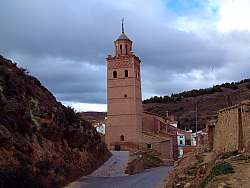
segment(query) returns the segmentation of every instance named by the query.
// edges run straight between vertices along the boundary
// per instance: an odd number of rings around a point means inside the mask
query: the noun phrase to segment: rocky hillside
[[[9,187],[59,187],[79,177],[87,174],[91,172],[104,162],[110,155],[104,143],[101,141],[100,136],[92,126],[87,122],[79,120],[79,115],[75,113],[73,109],[64,106],[59,102],[57,102],[55,98],[36,78],[29,76],[26,70],[18,68],[14,63],[0,56],[0,188]]]
[[[81,112],[80,115],[83,119],[90,121],[95,121],[104,122],[105,120],[105,116],[106,118],[107,114],[106,112]]]
[[[165,117],[167,111],[177,119],[180,123],[179,127],[183,129],[188,128],[195,130],[196,108],[197,103],[198,129],[201,129],[205,127],[207,121],[216,118],[218,110],[238,103],[243,100],[250,99],[250,79],[246,79],[239,82],[233,83],[228,83],[220,85],[215,86],[211,88],[196,90],[189,91],[178,94],[173,94],[172,96],[158,97],[153,97],[150,99],[144,101],[144,110],[155,113]]]

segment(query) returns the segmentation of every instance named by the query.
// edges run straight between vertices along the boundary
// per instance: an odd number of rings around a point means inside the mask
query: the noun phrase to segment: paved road
[[[134,175],[129,176],[111,177],[85,177],[80,180],[78,185],[74,188],[154,188],[159,186],[163,181],[167,175],[169,173],[170,169],[169,167],[157,167],[157,168],[146,170],[144,172]]]
[[[125,168],[129,157],[128,152],[112,152],[113,156],[98,169],[90,175],[83,177],[79,180],[66,187],[69,188],[151,188],[160,187],[163,181],[170,171],[170,167],[165,166],[149,169],[137,174],[129,176],[124,173]]]
[[[127,151],[112,151],[112,155],[108,161],[107,161],[100,167],[89,176],[102,177],[113,177],[122,176],[126,176],[128,175],[124,173],[129,159],[129,152]]]

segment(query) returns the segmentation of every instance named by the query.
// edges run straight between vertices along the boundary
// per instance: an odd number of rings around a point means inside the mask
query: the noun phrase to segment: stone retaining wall
[[[234,106],[220,110],[218,116],[218,121],[216,127],[215,125],[214,140],[214,150],[218,153],[234,151],[238,150],[241,151],[250,151],[250,101],[245,101],[235,106]]]

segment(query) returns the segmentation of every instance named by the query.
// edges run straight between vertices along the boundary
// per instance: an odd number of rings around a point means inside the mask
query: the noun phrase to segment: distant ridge
[[[177,94],[173,94],[170,96],[155,96],[150,98],[143,101],[144,110],[155,113],[159,114],[161,116],[165,116],[167,111],[171,114],[175,116],[178,121],[180,121],[180,129],[186,129],[190,128],[195,131],[195,109],[197,103],[198,111],[198,129],[204,128],[207,122],[211,119],[216,118],[217,112],[219,109],[233,105],[238,103],[243,100],[250,99],[250,79],[245,79],[238,82],[226,83],[219,85],[214,86],[210,88],[186,91]]]

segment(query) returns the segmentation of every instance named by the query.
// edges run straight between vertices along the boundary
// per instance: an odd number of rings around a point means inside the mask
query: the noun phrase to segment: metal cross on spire
[[[124,18],[122,18],[121,22],[122,20],[122,33],[124,33]]]

